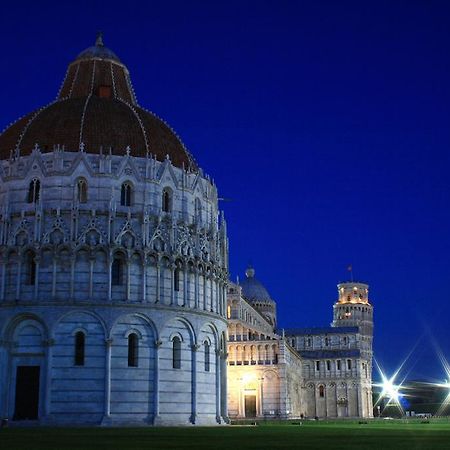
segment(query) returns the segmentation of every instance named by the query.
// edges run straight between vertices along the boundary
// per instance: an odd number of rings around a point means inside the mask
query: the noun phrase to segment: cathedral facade
[[[129,424],[217,424],[226,420],[226,290],[228,275],[228,244],[224,219],[219,221],[217,189],[209,177],[205,175],[172,129],[157,116],[138,105],[127,68],[99,37],[94,45],[84,51],[69,65],[62,85],[55,101],[21,118],[0,135],[0,416],[13,420],[38,420],[42,423]]]
[[[264,286],[255,276],[255,271],[250,267],[246,272],[246,278],[237,284],[230,284],[228,296],[228,399],[228,414],[231,419],[258,418],[262,419],[317,418],[373,418],[372,389],[372,362],[373,308],[368,299],[368,285],[354,282],[340,283],[338,287],[338,298],[333,307],[333,321],[330,326],[318,328],[300,328],[277,331],[276,304]]]

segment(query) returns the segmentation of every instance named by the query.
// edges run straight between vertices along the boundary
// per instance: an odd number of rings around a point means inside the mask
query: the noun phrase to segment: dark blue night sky
[[[103,30],[105,42],[129,68],[139,102],[168,121],[179,134],[205,171],[215,179],[221,195],[232,200],[222,204],[229,224],[231,276],[242,275],[249,261],[278,304],[279,324],[284,327],[328,325],[332,318],[332,305],[337,296],[336,283],[348,278],[347,265],[353,264],[355,278],[369,283],[375,311],[375,356],[385,369],[392,372],[416,344],[404,374],[411,368],[410,377],[440,379],[446,378],[431,342],[430,335],[439,342],[445,355],[450,358],[449,306],[450,302],[450,3],[435,1],[376,1],[370,2],[302,1],[188,1],[140,2],[131,1],[15,2],[3,7],[0,17],[0,125],[2,129],[18,117],[54,99],[69,62],[94,41],[97,30]]]

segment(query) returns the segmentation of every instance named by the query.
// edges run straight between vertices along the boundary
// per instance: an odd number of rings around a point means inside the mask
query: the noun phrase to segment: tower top
[[[342,304],[346,303],[353,304],[369,304],[368,294],[369,288],[368,284],[357,282],[350,281],[337,284],[338,292],[338,299],[337,303]]]

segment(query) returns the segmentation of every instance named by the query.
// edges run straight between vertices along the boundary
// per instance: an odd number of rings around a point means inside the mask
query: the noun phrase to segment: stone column
[[[215,360],[216,378],[216,420],[219,424],[222,423],[221,414],[221,392],[222,388],[221,381],[221,350],[216,348],[215,352],[216,356]]]
[[[16,281],[16,291],[15,300],[19,300],[20,298],[20,290],[21,282],[20,284],[21,278],[21,270],[22,266],[21,257],[22,256],[18,255],[18,263]]]
[[[219,278],[219,281],[217,285],[219,302],[219,313],[222,317],[224,316],[223,299],[223,293],[222,282]]]
[[[4,340],[0,340],[0,398],[0,413],[2,418],[8,418],[8,400],[9,392],[7,379],[8,377],[8,366],[10,365],[9,360],[9,352],[10,346],[9,342]]]
[[[182,306],[187,307],[185,306],[189,306],[188,289],[188,277],[189,273],[187,267],[187,266],[185,263],[183,270],[183,301]]]
[[[6,274],[6,261],[3,257],[1,261],[2,271],[1,285],[0,296],[0,300],[2,300],[2,302],[5,298],[5,294]]]
[[[75,276],[75,272],[76,258],[76,254],[73,254],[71,258],[71,269],[70,288],[70,297],[72,301],[74,298],[74,294]]]
[[[44,409],[44,415],[47,419],[51,412],[51,385],[52,363],[52,356],[53,352],[54,340],[53,339],[49,339],[44,342],[44,344],[46,347],[46,354],[47,358],[46,367],[45,386]]]
[[[223,297],[223,315],[226,319],[227,317],[228,306],[227,299],[227,288],[225,282],[223,286],[222,285]]]
[[[195,300],[194,298],[195,304],[195,309],[198,309],[199,307],[199,275],[197,266],[194,270],[194,275],[195,279],[194,284],[194,292]]]
[[[89,300],[92,300],[93,296],[93,288],[94,270],[95,256],[90,256],[89,261],[90,265],[89,280]]]
[[[53,262],[52,281],[52,298],[54,299],[56,296],[56,290],[57,272],[57,267],[58,259],[54,254],[53,258]]]
[[[131,259],[128,255],[126,263],[126,271],[127,269],[126,278],[126,294],[125,299],[127,302],[130,301],[131,281]]]
[[[113,262],[111,258],[109,258],[107,263],[108,265],[108,301],[111,302],[112,300],[112,262]]]
[[[259,381],[260,381],[260,387],[259,398],[260,396],[259,406],[260,408],[259,415],[264,416],[264,398],[263,385],[264,377],[261,377]]]
[[[360,383],[356,384],[355,382],[354,390],[355,388],[356,400],[356,405],[357,409],[356,414],[358,417],[363,417],[362,398],[361,385]]]
[[[222,419],[227,423],[229,422],[228,413],[228,387],[227,389],[228,384],[227,367],[226,361],[228,356],[227,352],[223,352],[221,359],[221,388],[222,386],[221,397],[222,406],[221,411]]]
[[[213,312],[214,312],[214,303],[215,299],[214,292],[214,276],[215,275],[211,274],[210,281],[210,311]]]
[[[160,301],[160,267],[159,260],[156,265],[156,298],[155,303],[159,303]]]
[[[159,356],[159,350],[162,344],[162,340],[156,340],[154,344],[155,351],[154,360],[154,372],[155,370],[154,377],[154,418],[153,422],[156,426],[160,421],[159,408]]]
[[[111,401],[111,358],[113,339],[105,339],[105,367],[104,390],[104,413],[103,422],[109,422],[111,419],[110,407]]]
[[[207,310],[207,279],[206,272],[204,272],[203,275],[203,309],[206,310]]]
[[[38,300],[39,292],[39,273],[40,261],[40,257],[36,255],[34,258],[35,264],[35,271],[34,290],[34,300]],[[71,297],[72,299],[72,294]]]
[[[191,347],[192,351],[191,362],[191,384],[192,382],[191,391],[192,395],[191,396],[191,416],[190,420],[192,424],[196,424],[197,408],[197,351],[201,346],[197,344],[192,344]]]
[[[170,303],[172,306],[175,305],[175,291],[174,287],[175,281],[175,272],[177,269],[177,268],[176,264],[171,264],[170,268],[171,272],[171,303]]]
[[[142,262],[142,301],[145,302],[147,301],[146,282],[146,277],[147,263],[145,255]]]

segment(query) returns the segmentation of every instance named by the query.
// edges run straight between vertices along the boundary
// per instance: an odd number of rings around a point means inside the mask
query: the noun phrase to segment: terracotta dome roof
[[[67,151],[79,151],[81,147],[88,153],[109,153],[123,155],[128,146],[133,156],[144,156],[151,154],[162,162],[168,155],[174,165],[197,170],[196,162],[175,133],[165,122],[152,113],[138,106],[131,83],[128,71],[113,52],[104,46],[101,37],[98,37],[95,46],[87,48],[69,65],[64,81],[57,98],[54,102],[21,118],[0,135],[0,159],[10,158],[11,153],[23,155],[29,155],[37,143],[42,152],[52,151],[55,146],[63,147]]]

